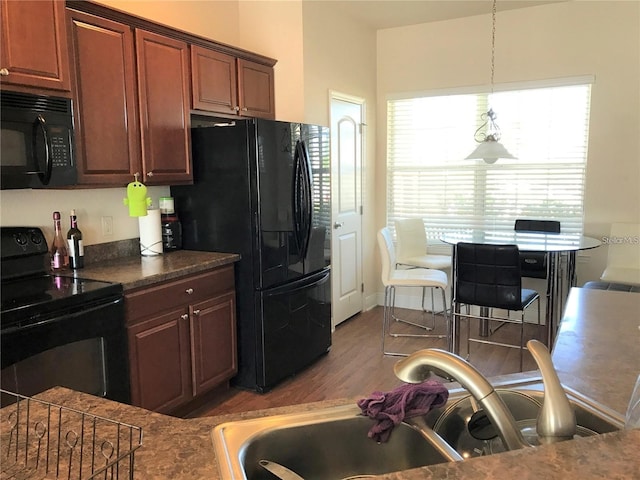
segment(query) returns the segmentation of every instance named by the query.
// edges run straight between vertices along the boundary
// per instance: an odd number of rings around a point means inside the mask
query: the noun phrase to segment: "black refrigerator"
[[[329,350],[331,345],[330,227],[331,208],[330,197],[329,132],[327,127],[258,119],[250,119],[191,129],[194,185],[170,187],[183,230],[183,249],[239,253],[242,259],[236,263],[237,328],[238,340],[238,373],[232,384],[265,393],[280,381],[299,372]]]

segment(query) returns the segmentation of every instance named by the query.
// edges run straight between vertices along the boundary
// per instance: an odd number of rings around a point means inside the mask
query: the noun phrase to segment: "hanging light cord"
[[[494,92],[494,82],[495,60],[495,44],[496,22],[497,0],[493,0],[492,15],[492,37],[491,60],[491,94],[495,93]]]
[[[501,136],[499,126],[495,123],[496,115],[495,113],[490,107],[488,112],[481,115],[481,119],[485,121],[476,131],[474,135],[475,140],[479,143],[481,143],[487,140],[495,141],[499,141]],[[491,95],[494,91],[495,54],[496,13],[497,11],[497,0],[493,0],[492,13],[492,34],[491,57],[491,74],[490,81]],[[488,126],[486,133],[481,130]]]

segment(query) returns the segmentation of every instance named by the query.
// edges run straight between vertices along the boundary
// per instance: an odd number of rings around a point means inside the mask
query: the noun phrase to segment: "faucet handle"
[[[527,348],[534,358],[541,373],[544,386],[544,398],[543,405],[539,413],[536,426],[538,437],[541,443],[553,443],[565,440],[573,439],[577,429],[575,413],[568,399],[559,379],[548,350],[542,342],[530,339],[527,343]]]

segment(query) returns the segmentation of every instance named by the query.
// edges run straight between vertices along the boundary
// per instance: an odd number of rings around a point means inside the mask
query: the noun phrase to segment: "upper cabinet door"
[[[139,29],[135,31],[138,78],[138,89],[142,143],[143,182],[151,184],[191,183],[192,173],[190,155],[190,98],[189,55],[187,43]]]
[[[240,115],[252,117],[257,117],[271,119],[275,119],[274,78],[274,68],[242,59],[238,59],[238,84]]]
[[[53,0],[24,1],[0,0],[1,32],[1,73],[0,77],[2,86],[11,85],[22,87],[33,87],[37,89],[49,89],[70,92],[69,67],[65,26],[65,2]]]
[[[79,182],[83,184],[114,185],[125,185],[133,180],[136,172],[142,172],[140,161],[140,133],[138,123],[138,107],[135,78],[134,41],[132,28],[120,23],[75,11],[68,10],[70,33],[73,52],[75,127]]]
[[[237,86],[236,63],[235,57],[198,46],[192,45],[191,50],[192,84],[193,108],[201,110],[230,114],[235,114],[239,109],[237,99]]]

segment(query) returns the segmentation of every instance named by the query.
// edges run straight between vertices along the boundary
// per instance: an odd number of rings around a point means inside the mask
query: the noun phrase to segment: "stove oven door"
[[[126,403],[130,401],[127,342],[124,321],[123,297],[120,296],[67,311],[57,312],[33,324],[25,326],[16,326],[3,330],[1,336],[1,360],[2,364],[1,379],[2,388],[27,396],[31,396],[55,386],[61,386]]]

